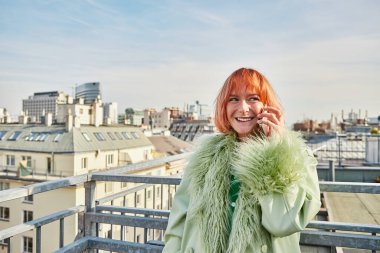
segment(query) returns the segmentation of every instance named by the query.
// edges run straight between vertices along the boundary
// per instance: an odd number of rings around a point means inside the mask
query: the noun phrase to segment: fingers
[[[273,131],[271,130],[274,130],[281,133],[284,126],[284,121],[282,116],[282,112],[278,109],[274,107],[266,106],[264,106],[263,110],[258,116],[258,124],[261,125],[262,129],[263,129],[266,136],[270,136]]]

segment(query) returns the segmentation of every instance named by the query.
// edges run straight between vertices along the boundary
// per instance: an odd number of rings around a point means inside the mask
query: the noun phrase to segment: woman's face
[[[232,92],[228,98],[226,109],[227,117],[229,122],[231,126],[237,134],[239,138],[243,138],[250,134],[258,131],[258,126],[257,122],[258,120],[257,115],[261,113],[263,108],[263,104],[258,94],[254,92],[243,91],[236,92]]]

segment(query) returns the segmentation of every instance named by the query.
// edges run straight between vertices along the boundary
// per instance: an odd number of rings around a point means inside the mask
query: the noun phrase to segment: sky
[[[276,91],[285,110],[285,121],[287,125],[305,119],[329,120],[332,112],[340,116],[343,109],[346,114],[351,110],[365,112],[371,117],[380,116],[380,1],[374,0],[277,0],[208,1],[146,0],[0,0],[0,107],[5,107],[14,117],[22,111],[22,101],[37,92],[58,90],[71,94],[75,85],[90,82],[100,82],[102,87],[102,101],[107,102],[117,102],[120,114],[127,106],[137,109],[154,108],[161,109],[168,106],[184,108],[185,104],[194,104],[198,100],[208,112],[213,110],[215,98],[225,79],[237,68],[246,67],[257,69],[266,76]]]

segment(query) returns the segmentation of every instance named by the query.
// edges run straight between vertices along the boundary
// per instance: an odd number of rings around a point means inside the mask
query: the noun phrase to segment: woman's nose
[[[240,104],[240,110],[243,112],[248,112],[250,109],[250,107],[248,103],[244,100],[242,100]]]

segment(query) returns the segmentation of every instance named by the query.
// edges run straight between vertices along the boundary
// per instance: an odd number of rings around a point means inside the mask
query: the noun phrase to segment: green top
[[[240,188],[240,183],[235,177],[232,173],[230,177],[230,181],[229,198],[229,208],[230,206],[229,219],[230,229],[232,229],[232,220],[235,209],[236,203],[238,196]]]

